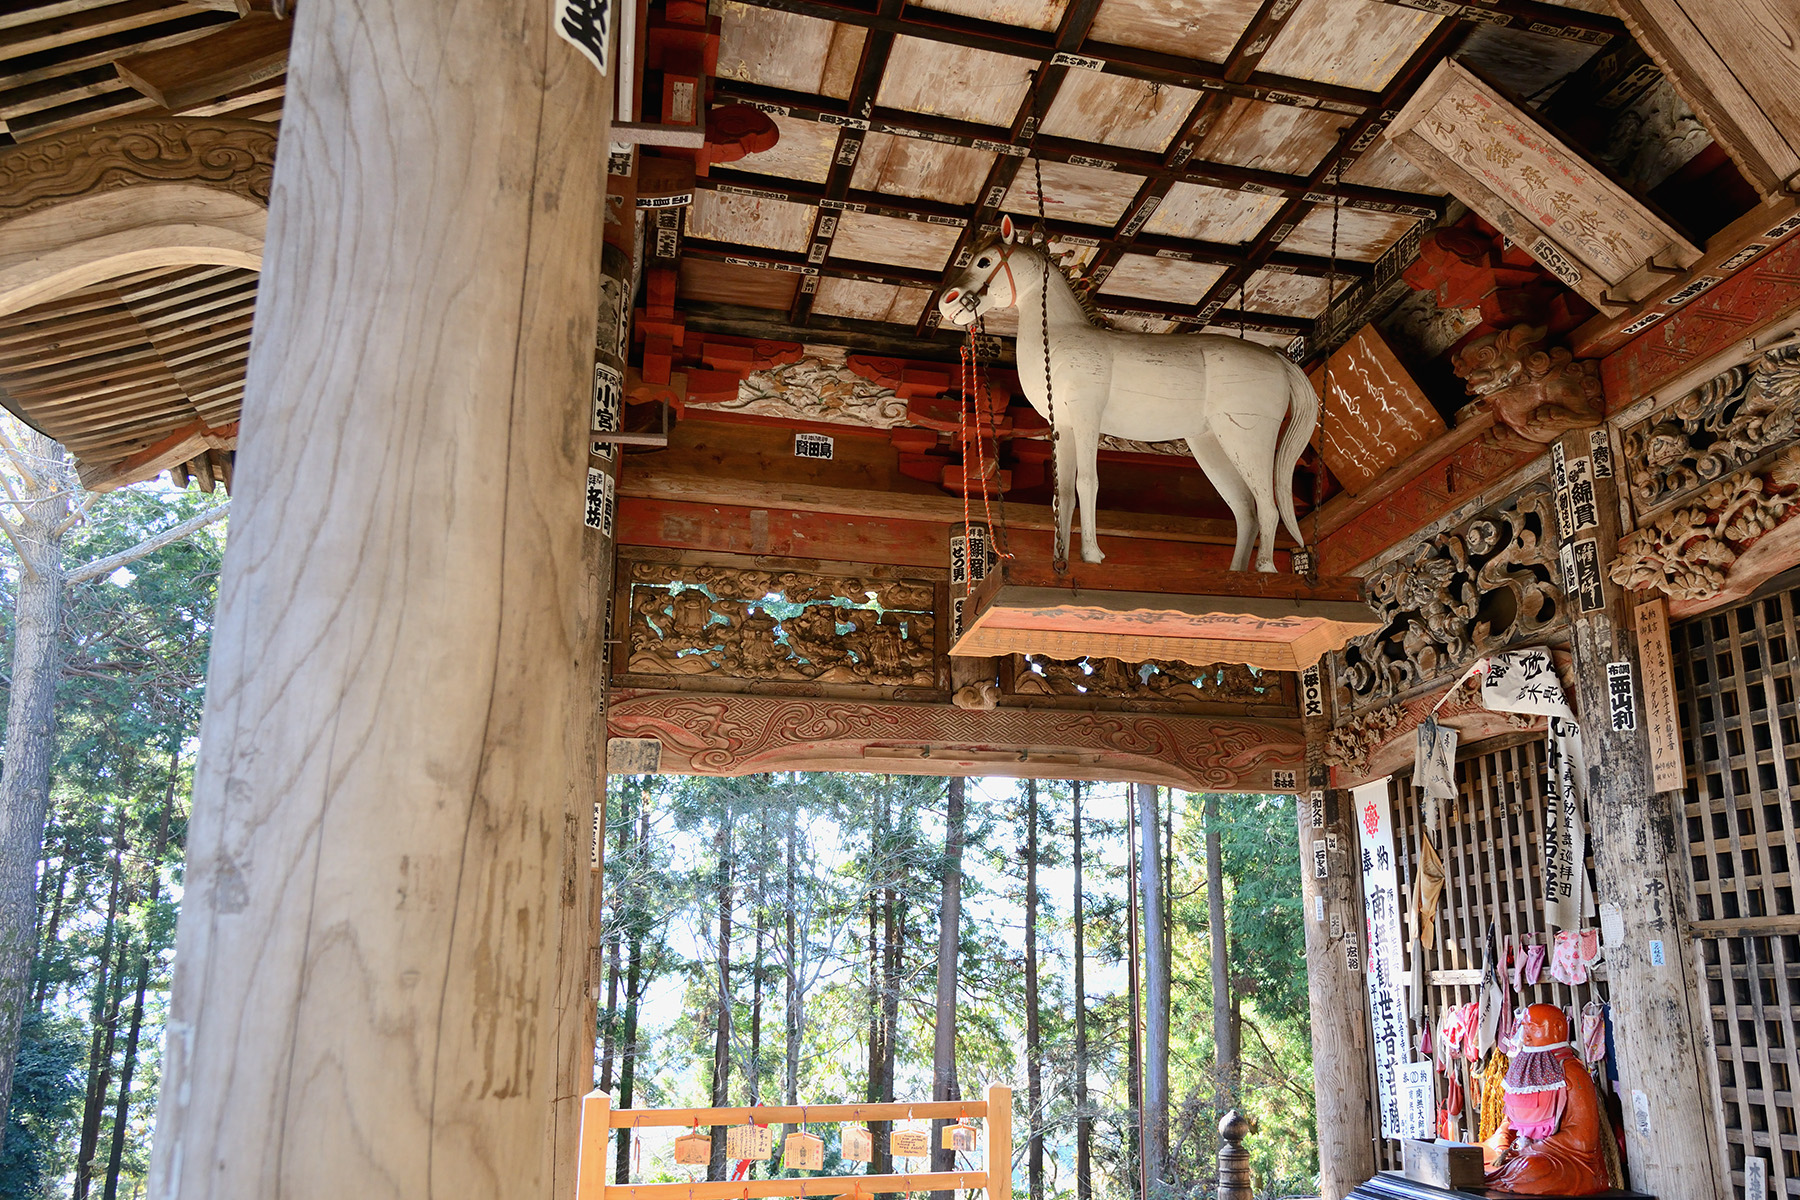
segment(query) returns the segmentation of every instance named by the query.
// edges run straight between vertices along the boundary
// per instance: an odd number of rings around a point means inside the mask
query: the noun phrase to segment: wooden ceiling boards
[[[872,131],[865,136],[849,185],[853,190],[874,191],[961,205],[975,203],[996,157],[995,152]],[[835,130],[812,122],[815,128]]]
[[[687,210],[686,231],[690,237],[723,242],[740,242],[746,245],[793,252],[805,251],[808,246],[815,213],[811,206],[788,201],[699,190]]]
[[[1041,163],[1045,215],[1051,220],[1110,227],[1118,223],[1144,181],[1142,176],[1068,163],[1046,161]],[[1001,205],[1005,210],[1034,221],[1038,211],[1035,171],[1039,165],[1028,159],[1021,166]]]
[[[1043,134],[1161,153],[1180,135],[1202,93],[1167,84],[1076,68],[1068,73],[1042,126]]]
[[[1418,222],[1418,218],[1393,214],[1372,213],[1353,209],[1339,209],[1336,214],[1336,258],[1372,263]],[[1334,213],[1330,204],[1318,204],[1298,223],[1283,242],[1284,249],[1290,252],[1332,256]]]
[[[719,7],[721,32],[717,66],[718,76],[786,90],[844,99],[850,95],[867,32],[850,25],[725,0]]]
[[[1371,91],[1385,86],[1444,18],[1432,13],[1371,0],[1303,0],[1258,65],[1262,71]]]
[[[866,213],[844,212],[840,217],[837,232],[831,248],[831,258],[884,263],[936,272],[946,265],[961,232],[959,228]]]
[[[1179,4],[1164,0],[1104,0],[1088,35],[1093,41],[1137,47],[1219,63],[1225,61],[1260,8],[1260,0],[1199,0]]]
[[[1056,30],[1068,7],[1069,0],[912,0],[912,7],[976,18],[1000,24],[1044,31]]]
[[[771,114],[779,132],[779,140],[772,149],[748,155],[731,163],[730,169],[820,184],[827,179],[836,154],[839,132],[837,127],[784,114]]]
[[[1119,262],[1100,289],[1101,296],[1125,296],[1164,301],[1177,304],[1196,304],[1224,272],[1224,267],[1205,263],[1162,260],[1140,254],[1126,254]]]
[[[1197,157],[1225,164],[1287,174],[1305,174],[1313,170],[1331,149],[1341,131],[1352,119],[1342,114],[1268,103],[1234,96],[1203,140]]]
[[[1447,430],[1444,420],[1372,325],[1367,326],[1329,358],[1329,368],[1316,369],[1310,377],[1321,399],[1320,419],[1312,441],[1334,475],[1352,495],[1360,492],[1392,465]]]
[[[813,307],[819,314],[912,325],[918,320],[931,296],[929,290],[843,278],[828,277],[820,279]]]
[[[1034,60],[965,46],[934,42],[904,35],[896,37],[876,98],[877,106],[945,117],[992,126],[1009,127],[1029,89]]]

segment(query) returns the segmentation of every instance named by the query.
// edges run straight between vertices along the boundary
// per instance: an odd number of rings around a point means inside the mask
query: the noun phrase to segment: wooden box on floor
[[[1484,1180],[1483,1152],[1480,1145],[1440,1140],[1404,1139],[1403,1144],[1403,1173],[1408,1179],[1444,1189],[1482,1187]]]

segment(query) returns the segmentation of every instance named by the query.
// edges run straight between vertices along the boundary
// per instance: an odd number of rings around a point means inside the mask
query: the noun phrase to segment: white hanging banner
[[[1359,840],[1366,922],[1367,967],[1366,976],[1383,1136],[1391,1138],[1405,1137],[1399,1071],[1410,1059],[1405,1005],[1401,995],[1403,976],[1400,909],[1391,806],[1389,799],[1390,776],[1353,788],[1352,799]]]
[[[1567,704],[1547,647],[1531,647],[1492,656],[1477,663],[1474,670],[1482,675],[1481,700],[1484,707],[1492,711],[1561,717],[1573,720],[1574,714]]]
[[[1454,764],[1459,735],[1455,729],[1440,725],[1429,714],[1416,730],[1414,786],[1423,790],[1427,798],[1455,799]]]

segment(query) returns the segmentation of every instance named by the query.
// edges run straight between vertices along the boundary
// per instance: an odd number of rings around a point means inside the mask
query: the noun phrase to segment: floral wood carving
[[[1623,439],[1624,460],[1632,499],[1640,513],[1676,501],[1792,440],[1800,430],[1800,346],[1786,345],[1769,351],[1756,360],[1730,368],[1628,430]]]
[[[1325,763],[1341,767],[1353,776],[1365,772],[1371,753],[1395,734],[1401,723],[1405,711],[1402,705],[1395,704],[1373,709],[1351,718],[1346,724],[1334,728],[1328,736],[1323,753]]]
[[[749,372],[739,385],[737,396],[730,400],[690,404],[691,407],[881,429],[907,424],[907,400],[890,387],[869,379],[844,362],[844,351],[810,345],[797,361],[783,362]]]
[[[1800,446],[1782,452],[1762,471],[1742,471],[1708,485],[1689,503],[1678,506],[1622,539],[1610,572],[1613,581],[1629,589],[1660,591],[1677,600],[1705,600],[1725,590],[1732,565],[1749,545],[1787,520],[1800,501]]]
[[[1014,655],[1014,695],[1057,696],[1082,696],[1094,699],[1124,699],[1175,702],[1266,703],[1283,701],[1281,675],[1257,671],[1244,664],[1217,664],[1201,667],[1170,660],[1147,660],[1139,664],[1098,657],[1063,661],[1041,655]]]
[[[1297,768],[1304,756],[1298,723],[1171,714],[1111,713],[1025,708],[966,709],[950,704],[838,701],[747,695],[702,695],[647,691],[617,695],[606,713],[610,737],[655,737],[662,741],[665,772],[733,775],[781,769],[869,769],[865,755],[933,749],[932,759],[961,751],[1003,756],[1026,774],[1052,774],[1056,778],[1132,777],[1167,782],[1192,790],[1262,790],[1270,787],[1272,768]],[[1065,755],[1033,772],[1029,754]],[[1081,756],[1082,764],[1067,762],[1069,754]],[[958,773],[949,764],[941,773]]]
[[[123,120],[38,139],[0,151],[0,219],[15,217],[87,194],[142,184],[189,182],[224,189],[266,206],[269,199],[276,140],[275,128],[266,123],[237,118],[167,118]]]
[[[799,572],[637,561],[629,563],[628,674],[932,687],[935,680],[935,583],[925,579],[880,580]]]
[[[1602,391],[1597,361],[1575,361],[1567,348],[1545,346],[1545,327],[1523,324],[1475,339],[1452,356],[1452,369],[1464,381],[1469,394],[1482,398],[1500,422],[1531,442],[1550,443],[1568,429],[1597,425],[1601,418]]]
[[[1360,709],[1398,697],[1485,654],[1531,639],[1562,618],[1564,594],[1556,561],[1554,501],[1548,481],[1529,485],[1516,499],[1420,544],[1409,558],[1371,574],[1367,583],[1369,601],[1385,623],[1380,631],[1353,640],[1334,661],[1343,709]]]

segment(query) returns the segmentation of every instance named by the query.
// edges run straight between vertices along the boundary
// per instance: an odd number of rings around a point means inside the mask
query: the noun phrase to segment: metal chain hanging
[[[1040,315],[1046,403],[1046,415],[1050,423],[1052,448],[1051,471],[1053,534],[1053,570],[1060,576],[1068,571],[1067,541],[1061,540],[1062,523],[1061,519],[1062,499],[1060,492],[1060,435],[1056,420],[1048,338],[1048,276],[1051,266],[1040,158],[1034,154],[1033,158],[1038,214],[1037,232],[1041,242],[1044,259],[1044,275],[1040,292]]]

